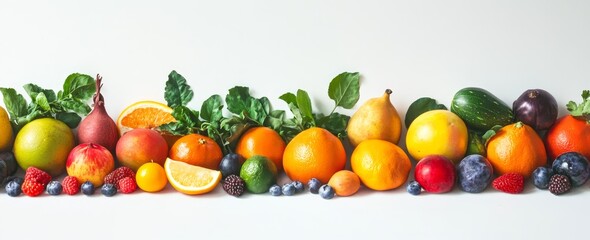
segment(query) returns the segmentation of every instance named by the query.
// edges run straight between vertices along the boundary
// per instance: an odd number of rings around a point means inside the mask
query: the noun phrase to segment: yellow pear
[[[351,117],[347,126],[348,137],[351,144],[355,147],[361,142],[368,139],[379,139],[391,142],[397,145],[399,141],[402,127],[400,117],[396,109],[390,101],[391,90],[387,89],[381,97],[372,98],[366,101]]]

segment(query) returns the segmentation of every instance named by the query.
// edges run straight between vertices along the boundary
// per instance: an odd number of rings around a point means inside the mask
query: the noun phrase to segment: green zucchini
[[[514,122],[514,115],[511,108],[498,98],[486,90],[474,87],[469,87],[459,90],[454,96],[451,105],[451,112],[455,113],[465,122],[469,129],[481,131],[486,131],[496,125],[504,126]]]

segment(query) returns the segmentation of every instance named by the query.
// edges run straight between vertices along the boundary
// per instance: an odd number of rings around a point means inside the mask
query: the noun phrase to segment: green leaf
[[[322,124],[322,125],[317,127],[319,127],[324,128],[329,131],[333,134],[340,137],[346,136],[346,129],[348,122],[350,118],[349,116],[334,112],[321,120]]]
[[[16,118],[25,116],[28,114],[27,105],[26,101],[22,95],[17,93],[15,89],[9,88],[0,88],[0,92],[1,92],[3,96],[3,100],[11,119],[16,119]]]
[[[346,109],[352,109],[359,99],[360,86],[359,82],[360,76],[358,72],[352,73],[344,72],[335,77],[329,84],[328,94],[330,98],[334,100],[336,106],[340,106]]]
[[[303,90],[299,89],[297,92],[297,105],[299,108],[303,117],[314,125],[315,123],[313,117],[312,107],[310,98],[307,92]]]
[[[297,96],[295,94],[291,93],[288,92],[280,96],[279,99],[280,99],[286,102],[287,104],[288,105],[292,103],[296,105],[294,106],[297,106]]]
[[[262,108],[266,114],[267,115],[269,115],[271,112],[271,105],[270,101],[267,97],[263,97],[257,100],[262,104]]]
[[[69,127],[73,129],[77,127],[81,120],[81,118],[78,114],[70,112],[59,112],[58,114],[57,112],[55,118],[65,123]]]
[[[54,91],[49,89],[44,89],[34,84],[27,84],[23,86],[23,87],[27,93],[30,97],[32,101],[36,101],[38,93],[44,93],[48,102],[52,102],[56,100],[57,99],[56,95]]]
[[[172,114],[172,115],[177,121],[181,123],[188,128],[196,128],[200,127],[201,123],[200,119],[199,118],[199,112],[194,110],[192,110],[185,106],[179,106],[175,108],[174,107]]]
[[[265,124],[262,125],[271,127],[274,130],[278,132],[281,127],[283,124],[283,120],[285,115],[285,111],[281,110],[273,110],[268,116],[268,117],[264,123]]]
[[[222,99],[221,96],[217,95],[213,95],[203,102],[200,113],[201,114],[201,118],[207,121],[212,122],[216,122],[222,119],[223,117],[222,113],[223,105]]]
[[[239,115],[243,113],[243,112],[247,112],[251,105],[252,98],[249,93],[249,87],[237,86],[230,89],[228,94],[226,96],[225,103],[226,101],[228,111],[235,114]]]
[[[441,104],[437,104],[437,100],[427,97],[423,97],[418,99],[411,104],[410,105],[406,113],[405,120],[405,124],[408,129],[410,125],[413,121],[413,120],[423,113],[431,110],[442,109],[446,110],[447,109],[445,105]]]
[[[44,111],[48,111],[52,108],[51,107],[49,103],[47,98],[43,92],[41,92],[36,95],[35,103]]]
[[[590,90],[583,90],[582,95],[583,101],[579,104],[577,104],[573,101],[569,101],[566,106],[568,111],[569,111],[572,116],[585,120],[590,122]]]
[[[63,85],[63,92],[62,97],[69,97],[77,99],[86,100],[92,97],[96,90],[96,85],[95,81],[91,76],[77,73],[72,73],[74,74],[69,75],[65,81]]]
[[[89,105],[82,101],[78,99],[69,98],[65,98],[65,99],[58,100],[58,103],[63,106],[64,110],[69,110],[82,115],[86,115],[90,113],[91,109]]]
[[[159,130],[165,132],[167,132],[174,135],[184,135],[189,134],[189,128],[185,125],[179,122],[172,122],[165,124],[158,127]]]
[[[174,70],[168,75],[168,79],[166,82],[165,91],[165,95],[164,97],[169,107],[174,108],[180,106],[186,106],[192,99],[194,94],[191,88],[187,83],[186,79],[175,71]]]

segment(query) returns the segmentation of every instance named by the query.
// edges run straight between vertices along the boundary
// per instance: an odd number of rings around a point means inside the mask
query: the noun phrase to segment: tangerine
[[[189,134],[180,138],[174,143],[169,152],[169,157],[174,160],[184,162],[192,165],[199,166],[215,170],[217,170],[223,155],[222,151],[218,144],[212,138],[198,134]]]
[[[235,152],[240,155],[245,159],[251,158],[256,155],[260,155],[266,157],[274,163],[278,171],[282,170],[283,155],[286,145],[285,141],[281,137],[276,131],[268,127],[254,127],[246,131],[240,138],[236,146]]]
[[[553,126],[548,131],[546,135],[545,142],[549,159],[554,160],[560,155],[567,152],[577,152],[583,155],[590,160],[590,124],[584,120],[575,118],[571,115],[567,115],[557,120]]]
[[[296,180],[304,183],[308,182],[311,178],[315,178],[325,183],[329,181],[333,174],[345,168],[346,160],[346,153],[341,140],[325,129],[316,127],[312,127],[301,132],[294,137],[286,146],[283,156],[283,165],[285,172],[290,179],[294,181]]]
[[[542,140],[533,128],[521,122],[517,122],[503,127],[489,140],[487,147],[487,158],[493,167],[494,171],[500,175],[507,173],[517,173],[529,177],[536,168],[547,164],[547,157]]]

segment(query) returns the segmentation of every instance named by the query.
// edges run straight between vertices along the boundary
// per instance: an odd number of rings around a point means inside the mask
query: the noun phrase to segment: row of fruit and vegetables
[[[246,192],[276,196],[297,194],[307,190],[326,199],[354,195],[362,187],[372,190],[385,191],[405,186],[410,194],[449,192],[456,187],[466,192],[475,193],[486,191],[490,185],[496,190],[513,194],[522,193],[528,177],[537,189],[547,189],[556,196],[586,184],[590,175],[590,91],[584,89],[581,103],[567,102],[568,114],[558,118],[558,102],[548,91],[541,89],[527,89],[510,106],[485,89],[469,87],[456,91],[449,108],[428,97],[417,98],[407,109],[403,125],[399,113],[390,100],[391,90],[385,88],[383,94],[367,100],[350,116],[337,112],[338,109],[354,109],[359,99],[360,88],[359,73],[343,72],[329,82],[328,95],[335,105],[329,113],[314,112],[310,95],[302,89],[281,95],[280,99],[287,104],[290,112],[273,108],[268,98],[251,96],[248,86],[231,87],[225,97],[215,94],[206,99],[198,110],[189,107],[195,93],[185,78],[173,70],[165,83],[164,94],[165,103],[154,101],[140,101],[127,106],[115,120],[109,116],[105,108],[109,103],[101,93],[102,77],[75,73],[68,76],[58,92],[33,84],[23,86],[29,101],[13,88],[0,87],[6,109],[0,107],[0,182],[9,196],[67,195],[83,194],[92,196],[98,188],[104,196],[113,196],[118,193],[130,194],[138,190],[156,193],[170,185],[179,192],[189,195],[207,194],[220,185],[229,195],[240,196]],[[398,146],[404,125],[407,129],[404,149]],[[290,181],[280,185],[279,176],[284,173]],[[411,159],[417,161],[410,181]],[[348,156],[344,147],[349,144],[353,152]]]

